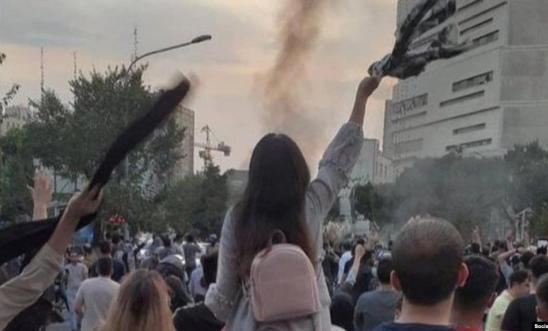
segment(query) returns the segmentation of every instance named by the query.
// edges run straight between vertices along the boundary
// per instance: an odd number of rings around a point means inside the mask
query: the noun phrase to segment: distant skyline
[[[0,4],[0,51],[6,53],[8,59],[0,68],[0,91],[4,91],[13,83],[21,84],[21,89],[12,104],[26,104],[28,99],[40,97],[40,47],[44,46],[45,86],[56,91],[63,101],[69,104],[71,97],[68,82],[73,76],[73,52],[77,52],[78,70],[87,75],[93,69],[102,72],[109,66],[128,64],[134,49],[133,30],[138,29],[138,54],[190,40],[201,34],[213,34],[213,40],[148,58],[149,67],[145,74],[145,83],[154,88],[162,86],[176,70],[193,74],[200,80],[190,106],[196,113],[196,141],[206,140],[199,130],[207,123],[219,139],[232,146],[232,155],[228,158],[215,153],[215,162],[225,170],[232,168],[245,169],[254,145],[266,132],[259,118],[262,101],[257,86],[274,61],[277,50],[277,20],[280,2],[248,0],[119,0],[115,1],[103,0],[86,1],[60,0],[37,1],[29,0],[3,0]],[[331,4],[323,16],[323,26],[318,43],[308,65],[306,104],[317,109],[318,117],[326,130],[325,137],[331,137],[348,116],[353,102],[355,88],[371,63],[390,51],[393,44],[396,18],[396,0],[378,0],[356,1],[347,0]],[[382,140],[384,100],[390,97],[392,81],[387,81],[382,84],[369,105],[365,130],[366,137]],[[307,159],[312,170],[320,155],[308,155]],[[195,168],[201,169],[201,160],[196,159]]]

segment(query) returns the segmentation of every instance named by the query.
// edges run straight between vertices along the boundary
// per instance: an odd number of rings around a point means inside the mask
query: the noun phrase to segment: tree
[[[37,110],[37,115],[32,123],[34,151],[38,154],[44,165],[58,169],[64,169],[69,173],[80,174],[90,177],[110,145],[122,129],[149,109],[155,97],[148,87],[144,86],[142,76],[145,66],[129,73],[125,68],[108,69],[105,73],[92,72],[89,78],[82,75],[69,82],[74,98],[72,110],[62,104],[52,91],[45,91],[40,101],[31,103]],[[161,174],[172,168],[182,156],[178,148],[185,133],[172,118],[153,136],[151,140],[132,151],[128,157],[128,166],[118,170],[117,175],[135,182],[142,181],[144,175],[152,169]]]
[[[220,174],[220,170],[217,166],[209,165],[201,172],[195,175],[187,177],[166,190],[162,195],[163,203],[162,210],[159,214],[163,216],[161,223],[165,226],[169,226],[181,233],[192,231],[197,235],[204,237],[212,233],[219,233],[227,207],[228,195],[226,181],[226,177]]]
[[[27,128],[33,133],[28,143],[33,155],[39,159],[44,166],[55,169],[58,173],[68,178],[83,176],[89,179],[101,161],[108,148],[123,128],[127,127],[133,120],[141,116],[149,109],[157,95],[144,85],[142,75],[146,67],[142,66],[129,73],[124,67],[109,68],[105,73],[93,71],[88,77],[81,74],[75,79],[69,82],[74,99],[71,105],[64,105],[53,91],[44,91],[40,100],[31,102],[31,106],[36,109],[36,115]],[[177,161],[184,156],[180,148],[184,135],[184,130],[178,126],[173,117],[157,129],[147,142],[134,149],[128,156],[126,162],[115,171],[112,181],[107,188],[105,203],[101,215],[103,220],[115,213],[122,214],[134,228],[149,228],[155,225],[153,211],[154,193],[166,184]],[[144,193],[149,185],[154,187],[152,195]]]
[[[20,88],[20,84],[13,84],[9,90],[6,93],[0,100],[0,122],[1,124],[4,118],[4,108],[7,107],[10,102],[16,94]],[[4,53],[0,52],[0,64],[1,66],[6,59],[6,55]]]
[[[11,129],[5,136],[0,138],[0,165],[0,214],[7,220],[14,221],[24,214],[29,215],[32,208],[32,201],[27,186],[32,183],[33,167],[32,157],[26,147],[25,142],[28,138],[28,132],[24,129]]]
[[[492,209],[498,209],[505,202],[508,186],[508,170],[503,159],[488,159],[464,158],[458,155],[451,154],[444,157],[419,160],[411,167],[405,170],[394,184],[375,187],[371,185],[357,188],[356,193],[356,209],[367,217],[381,224],[391,222],[400,224],[417,215],[430,215],[444,218],[452,222],[461,232],[465,237],[469,235],[473,227],[480,224],[487,225]]]
[[[383,207],[383,200],[379,194],[376,191],[374,187],[371,183],[366,183],[368,184],[362,186],[358,186],[354,188],[354,208],[358,214],[364,215],[365,218],[373,221],[377,221],[379,212]]]

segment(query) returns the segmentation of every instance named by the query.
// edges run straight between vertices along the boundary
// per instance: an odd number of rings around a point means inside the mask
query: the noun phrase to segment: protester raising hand
[[[43,219],[47,218],[47,209],[49,204],[52,200],[53,189],[49,178],[43,169],[37,169],[35,173],[34,179],[34,183],[33,187],[27,186],[32,195],[33,203],[33,220]]]
[[[73,196],[52,235],[46,244],[23,270],[21,274],[0,287],[0,330],[4,329],[9,322],[20,312],[32,304],[41,296],[45,289],[51,285],[58,274],[63,262],[63,253],[71,240],[80,218],[96,212],[102,199],[102,191],[98,185]],[[38,176],[37,184],[33,191],[33,197],[41,203],[47,202],[47,184]]]

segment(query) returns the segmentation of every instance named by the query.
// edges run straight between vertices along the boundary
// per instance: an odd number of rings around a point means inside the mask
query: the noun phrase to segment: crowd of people
[[[297,144],[288,136],[270,133],[260,140],[251,157],[248,183],[242,199],[226,213],[219,241],[211,234],[207,250],[200,247],[192,235],[157,235],[147,245],[130,242],[117,233],[106,236],[91,247],[68,247],[80,217],[96,212],[102,199],[101,188],[93,187],[73,196],[47,244],[14,274],[7,276],[0,288],[0,330],[39,330],[42,326],[30,327],[28,323],[39,319],[32,308],[38,305],[51,287],[68,313],[71,329],[84,331],[159,330],[250,331],[254,330],[439,331],[466,331],[487,330],[524,331],[530,329],[534,321],[548,320],[548,259],[545,246],[534,248],[509,236],[505,240],[483,245],[478,229],[473,234],[473,241],[467,246],[461,235],[449,221],[428,216],[416,217],[404,225],[393,241],[384,244],[376,234],[339,243],[324,241],[323,222],[358,158],[363,141],[363,126],[366,102],[378,85],[378,79],[366,78],[360,83],[349,122],[343,125],[325,152],[316,178],[311,180],[307,164]],[[34,219],[44,218],[52,192],[44,176],[38,175],[33,189]],[[14,269],[11,263],[2,269]],[[145,249],[149,254],[138,254]]]

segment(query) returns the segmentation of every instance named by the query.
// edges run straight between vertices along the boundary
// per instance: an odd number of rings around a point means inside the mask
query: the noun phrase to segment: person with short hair
[[[382,324],[374,330],[379,331],[452,331],[450,324],[451,313],[455,289],[464,285],[468,277],[468,270],[463,258],[464,248],[463,239],[455,227],[445,220],[428,216],[412,219],[404,225],[394,242],[392,253],[392,258],[394,269],[391,274],[391,284],[396,290],[401,291],[403,296],[401,314],[395,322]]]
[[[82,318],[82,324],[81,331],[93,331],[106,316],[111,303],[118,292],[119,284],[111,279],[113,268],[113,263],[111,258],[107,257],[102,257],[97,262],[97,269],[99,276],[85,280],[81,285],[76,296],[75,305],[75,310]]]
[[[87,278],[88,274],[88,270],[86,266],[80,261],[81,256],[75,252],[71,252],[69,256],[69,264],[65,265],[66,288],[66,293],[68,304],[70,308],[70,320],[71,330],[75,331],[78,330],[78,316],[75,310],[75,301],[78,290],[83,281]]]
[[[192,272],[196,267],[196,255],[201,253],[201,249],[199,245],[195,241],[193,235],[189,234],[186,237],[186,242],[184,243],[182,248],[183,250],[185,261],[185,271],[190,279]]]
[[[538,321],[544,321],[544,322],[548,321],[548,275],[543,275],[540,279],[537,286],[536,293],[537,305],[536,312]]]
[[[453,324],[457,331],[479,331],[483,330],[483,319],[486,311],[493,303],[496,297],[496,288],[499,278],[498,266],[490,260],[478,255],[476,256],[470,256],[464,259],[469,272],[469,276],[464,286],[461,287],[456,290],[452,315]]]
[[[103,240],[99,242],[98,247],[98,258],[107,257],[112,259],[113,269],[112,276],[111,274],[111,279],[119,283],[120,283],[122,279],[126,273],[126,269],[124,263],[121,261],[112,257],[111,242]],[[92,266],[89,271],[90,277],[97,277],[99,274],[97,268],[97,261]]]
[[[537,255],[530,261],[531,277],[531,294],[516,299],[511,302],[506,311],[501,326],[501,330],[510,331],[530,331],[532,323],[537,320],[537,309],[536,288],[539,280],[543,275],[548,274],[548,257],[544,255]]]
[[[499,295],[489,311],[485,328],[486,331],[500,331],[501,329],[502,320],[507,309],[511,302],[515,299],[523,297],[529,294],[530,288],[530,282],[529,273],[524,270],[518,270],[511,274],[509,281],[509,288]]]
[[[377,275],[380,285],[377,290],[364,293],[360,296],[357,302],[354,313],[354,331],[368,331],[372,330],[379,325],[385,322],[389,322],[394,320],[395,310],[400,296],[392,287],[390,283],[390,275],[394,269],[391,257],[384,257],[378,262],[377,271]]]

